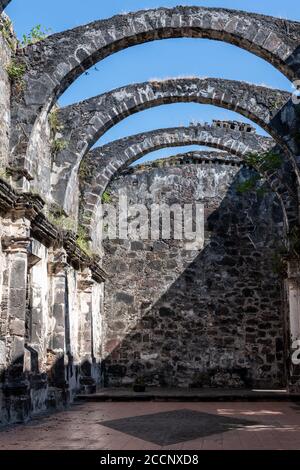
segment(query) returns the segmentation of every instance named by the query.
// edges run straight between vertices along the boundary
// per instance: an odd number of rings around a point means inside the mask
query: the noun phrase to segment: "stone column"
[[[100,384],[102,380],[102,345],[103,339],[102,324],[103,318],[102,318],[104,295],[104,282],[100,282],[98,279],[98,282],[95,282],[93,288],[93,297],[92,295],[93,303],[92,321],[93,343],[93,353],[95,365],[93,373],[97,384]]]
[[[49,343],[47,366],[47,371],[50,383],[54,386],[63,389],[67,388],[65,369],[67,364],[66,347],[66,316],[68,313],[66,311],[68,304],[66,300],[67,294],[67,256],[65,250],[61,248],[58,252],[54,252],[48,266],[48,271],[51,278],[52,294],[51,298],[52,322]]]
[[[86,269],[79,274],[78,285],[78,295],[79,301],[78,301],[80,316],[80,326],[79,337],[80,351],[81,373],[80,382],[84,390],[90,393],[94,392],[96,388],[95,381],[93,375],[94,360],[93,341],[93,287],[94,283],[90,269]]]
[[[295,362],[295,358],[300,360],[300,353],[296,354],[300,349],[300,264],[299,260],[290,260],[288,263],[288,277],[286,282],[287,288],[289,315],[288,323],[287,327],[289,335],[288,340],[289,377],[289,384],[288,384],[290,392],[300,392],[300,365]]]
[[[29,236],[30,222],[25,219],[22,219],[10,224],[9,231],[11,233],[15,232],[15,235],[9,235],[2,238],[2,247],[3,251],[6,255],[6,282],[5,297],[3,301],[4,308],[2,314],[6,319],[6,360],[5,377],[3,390],[6,398],[6,406],[12,421],[22,421],[28,417],[30,410],[30,404],[29,383],[26,372],[25,361],[26,324],[28,257],[30,247],[32,239]]]

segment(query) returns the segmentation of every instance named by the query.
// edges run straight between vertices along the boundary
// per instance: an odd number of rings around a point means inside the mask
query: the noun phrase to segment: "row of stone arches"
[[[272,121],[291,97],[289,93],[234,81],[215,79],[195,79],[178,79],[145,83],[127,86],[61,109],[58,113],[58,119],[64,126],[62,133],[62,138],[70,143],[67,148],[55,156],[55,173],[54,178],[57,182],[57,189],[54,184],[53,195],[59,194],[57,201],[64,206],[65,201],[59,198],[62,192],[62,188],[71,180],[73,184],[76,177],[72,174],[81,162],[87,152],[105,132],[125,118],[135,113],[160,105],[181,102],[194,102],[204,104],[211,104],[235,111],[251,119],[271,134],[276,141],[285,147],[285,143],[272,125]],[[66,168],[65,162],[69,162],[69,166]]]
[[[272,148],[274,144],[272,139],[262,137],[255,134],[249,134],[244,132],[225,130],[223,128],[210,126],[192,126],[188,128],[182,128],[164,129],[134,136],[119,140],[100,148],[93,150],[88,154],[87,167],[91,169],[81,188],[81,195],[84,202],[80,210],[83,223],[88,224],[90,228],[95,224],[97,217],[97,207],[101,201],[98,195],[102,195],[110,181],[117,173],[125,167],[138,160],[148,153],[161,148],[170,147],[182,146],[191,144],[216,148],[241,157],[247,153],[256,152],[264,153]]]
[[[174,37],[193,37],[215,39],[234,44],[267,60],[291,80],[299,79],[299,56],[300,28],[299,23],[238,11],[192,7],[179,7],[171,9],[164,8],[121,15],[50,36],[44,40],[23,48],[19,48],[11,55],[16,64],[25,67],[22,88],[12,81],[10,151],[6,162],[9,173],[16,186],[16,191],[37,192],[66,219],[76,218],[73,232],[79,227],[85,229],[84,254],[75,243],[75,233],[66,233],[60,242],[60,250],[57,256],[57,241],[49,241],[45,234],[51,225],[41,210],[42,203],[38,198],[33,210],[28,201],[25,214],[30,214],[33,227],[25,227],[26,237],[30,231],[51,249],[48,271],[54,278],[53,341],[60,353],[72,355],[69,348],[72,341],[69,315],[76,303],[81,306],[83,319],[73,318],[75,335],[82,329],[81,347],[82,361],[89,364],[86,369],[76,373],[84,386],[90,383],[100,329],[98,323],[101,292],[93,290],[95,280],[101,283],[106,274],[101,270],[99,258],[94,258],[92,266],[86,247],[98,250],[101,240],[97,240],[97,226],[103,193],[128,166],[154,150],[194,144],[222,150],[216,161],[208,159],[219,169],[229,160],[238,164],[250,153],[260,154],[273,153],[280,156],[281,164],[266,171],[257,166],[276,196],[282,210],[287,247],[289,232],[298,228],[299,141],[297,130],[299,116],[298,105],[291,94],[283,91],[231,80],[190,78],[153,81],[125,86],[64,108],[54,108],[55,102],[73,81],[95,63],[114,53],[131,46],[159,39]],[[109,129],[126,117],[152,107],[179,102],[193,102],[213,105],[238,112],[263,128],[272,137],[262,137],[252,127],[243,123],[218,121],[208,124],[162,129],[135,135],[92,149],[97,140]],[[31,249],[29,238],[27,247],[22,253],[24,263],[34,270],[36,260],[42,252],[41,247]],[[110,292],[120,310],[133,302],[132,295],[124,292]],[[253,266],[260,265],[252,255],[241,257],[245,276],[248,265],[254,279],[255,273]],[[229,219],[229,211],[239,206],[232,203],[230,190],[229,197],[221,211],[221,220]],[[246,304],[247,313],[256,313],[260,301],[252,299],[248,291]],[[255,234],[254,249],[259,233],[245,211],[245,219],[238,222],[244,231],[249,223]],[[110,339],[104,349],[108,355],[118,354],[114,338]],[[156,254],[162,247],[152,247],[154,268],[163,262]],[[249,203],[250,211],[254,218],[259,205],[253,198]],[[238,271],[228,263],[228,273],[238,282]],[[64,367],[60,357],[59,385],[64,382]],[[161,316],[168,316],[171,309],[163,305],[158,308]],[[295,272],[290,258],[287,285]],[[20,213],[19,200],[13,198],[13,211]],[[73,375],[73,358],[68,366],[68,381]],[[271,315],[266,300],[262,302],[265,315]],[[256,256],[264,258],[262,247],[258,244]],[[67,272],[71,263],[73,270],[80,270],[80,276]],[[80,293],[69,299],[70,286]],[[279,216],[276,221],[281,235],[282,222]],[[249,239],[244,247],[248,252],[252,250]],[[264,266],[269,267],[269,246]],[[251,174],[254,169],[242,168],[242,172]],[[224,245],[224,253],[235,251]],[[205,251],[198,261],[207,260]],[[266,224],[263,220],[263,233],[267,232]],[[293,316],[299,313],[293,304]],[[2,9],[10,2],[1,1]],[[47,272],[46,261],[43,265],[43,273]],[[292,293],[287,289],[288,295],[294,296],[294,283]],[[143,286],[148,287],[146,275]],[[294,329],[292,339],[299,333]],[[272,195],[267,201],[275,202]],[[98,336],[93,338],[93,328]],[[217,235],[214,243],[220,243]],[[14,268],[19,264],[16,257]],[[99,262],[99,271],[94,267]],[[27,261],[27,250],[31,254]],[[43,295],[47,288],[42,286]]]
[[[183,7],[182,8],[154,10],[116,17],[112,19],[98,22],[63,33],[53,35],[41,43],[19,51],[19,60],[26,64],[27,71],[24,77],[25,87],[24,93],[16,98],[16,112],[13,112],[14,124],[14,131],[11,141],[12,154],[18,159],[31,165],[33,159],[30,154],[33,149],[31,143],[36,139],[35,132],[39,133],[41,124],[54,101],[79,75],[96,62],[114,52],[138,43],[166,37],[205,37],[230,42],[257,54],[267,60],[292,79],[297,79],[296,70],[297,40],[299,32],[297,23],[278,20],[272,22],[270,18],[259,15],[223,10]],[[281,124],[277,127],[286,126],[287,114],[290,121],[294,118],[292,109],[287,109],[277,121]],[[18,115],[22,109],[22,105],[26,106],[26,119],[19,123]],[[295,143],[292,138],[287,140],[294,149]],[[64,44],[63,52],[58,50],[62,40]],[[285,38],[287,27],[289,31],[288,42]],[[30,136],[27,145],[25,135]],[[27,168],[29,175],[31,168]]]
[[[230,42],[251,51],[269,61],[290,78],[296,78],[292,71],[291,55],[295,54],[298,30],[295,22],[277,21],[271,26],[270,18],[262,16],[219,10],[222,20],[217,21],[218,11],[213,9],[191,8],[170,9],[155,11],[139,12],[127,18],[123,16],[81,27],[87,42],[90,34],[101,29],[99,43],[77,44],[73,37],[79,37],[78,27],[70,32],[53,35],[40,43],[19,51],[19,59],[27,64],[27,71],[23,80],[27,85],[22,96],[16,96],[16,107],[21,113],[22,103],[26,104],[26,119],[20,124],[22,129],[20,134],[17,113],[13,113],[13,134],[11,139],[12,161],[19,152],[18,148],[22,148],[22,154],[16,157],[26,166],[26,159],[31,168],[23,168],[30,179],[32,170],[36,174],[36,156],[39,152],[38,137],[45,124],[45,118],[50,109],[49,105],[76,77],[97,60],[132,44],[131,40],[135,38],[133,44],[164,37],[191,36],[216,38]],[[253,86],[242,83],[209,79],[196,81],[191,80],[162,83],[142,84],[121,89],[73,106],[59,112],[59,116],[64,123],[66,115],[75,117],[80,108],[82,123],[76,118],[72,120],[76,125],[76,137],[67,123],[63,136],[71,138],[67,149],[55,155],[53,176],[50,177],[55,201],[66,207],[62,187],[68,185],[67,195],[77,182],[74,172],[78,171],[80,160],[99,136],[122,118],[143,109],[163,103],[182,101],[194,101],[202,103],[209,103],[235,110],[252,119],[267,130],[284,148],[291,159],[294,171],[298,176],[298,169],[295,154],[295,144],[292,133],[287,132],[287,127],[295,128],[295,113],[291,98],[287,93]],[[63,38],[64,44],[64,62],[60,62],[57,48]],[[260,25],[261,37],[254,34],[253,23]],[[60,76],[59,89],[49,82],[46,87],[46,80],[54,81]],[[289,43],[282,43],[287,26],[289,30]],[[122,93],[129,94],[128,103],[121,99]],[[122,27],[116,31],[114,26],[119,20]],[[21,135],[20,143],[14,136],[15,132]],[[39,71],[39,57],[42,57],[42,67]],[[198,92],[193,96],[193,87],[198,87]],[[106,114],[108,107],[112,112],[112,116]],[[151,15],[156,18],[156,22],[150,21]],[[28,90],[36,96],[30,98]],[[50,58],[55,52],[55,62]],[[78,51],[85,51],[82,58]],[[135,93],[131,104],[130,95]],[[26,135],[31,136],[26,144]],[[95,112],[91,111],[95,105],[97,109]],[[89,109],[88,113],[84,111],[85,106]],[[79,69],[77,63],[83,61]],[[59,71],[54,68],[59,63]],[[118,108],[118,98],[122,101]],[[76,57],[75,63],[70,57]],[[20,164],[16,165],[20,173]],[[109,46],[113,43],[119,46]],[[45,65],[45,58],[49,66]]]

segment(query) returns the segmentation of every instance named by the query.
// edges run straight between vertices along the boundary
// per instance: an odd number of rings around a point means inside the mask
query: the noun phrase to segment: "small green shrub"
[[[92,258],[93,254],[89,244],[89,239],[87,231],[85,227],[79,225],[77,233],[77,238],[76,242],[78,247],[85,253]]]
[[[43,29],[43,28],[40,24],[38,25],[33,27],[28,34],[23,34],[21,44],[24,47],[34,44],[40,41],[45,39],[51,33],[51,29]]]
[[[22,85],[24,84],[23,79],[24,75],[26,71],[26,66],[23,64],[19,63],[15,60],[13,60],[7,65],[6,70],[8,75],[12,83]]]
[[[85,179],[90,175],[90,171],[91,169],[86,159],[83,159],[80,165],[79,172],[79,178],[81,179]]]
[[[281,155],[272,151],[260,153],[255,152],[247,154],[244,159],[246,164],[252,167],[260,172],[265,173],[272,172],[278,169],[282,166],[282,159]],[[264,187],[258,187],[258,182],[263,180],[260,175],[256,175],[251,177],[247,180],[237,185],[237,192],[241,193],[245,193],[256,189],[257,195],[263,196],[268,190]]]
[[[60,230],[65,231],[71,231],[75,232],[76,228],[76,221],[73,219],[62,214],[57,213],[53,214],[52,212],[47,212],[47,216],[48,220]]]
[[[60,123],[58,115],[59,108],[56,104],[56,106],[54,106],[49,114],[48,118],[51,131],[53,136],[57,135],[56,134],[64,129],[64,126]]]
[[[260,170],[264,172],[273,171],[280,168],[282,165],[282,157],[277,153],[270,151],[262,153],[250,153],[246,155],[244,160],[248,165]]]
[[[2,16],[1,18],[1,22],[0,31],[2,35],[6,41],[11,50],[15,51],[15,43],[13,39],[13,35],[12,33],[13,29],[13,25],[11,20],[7,17],[6,16]]]
[[[68,144],[69,143],[65,140],[60,138],[58,139],[54,139],[51,146],[52,154],[56,155],[57,154],[67,148]]]
[[[109,192],[107,191],[105,191],[102,195],[102,203],[107,204],[111,203],[111,196]]]
[[[93,254],[91,248],[90,250],[89,242],[85,239],[81,239],[83,238],[78,237],[76,241],[77,245],[84,253],[90,257],[92,257]]]
[[[260,182],[260,176],[258,175],[254,175],[248,179],[238,184],[237,183],[236,189],[238,193],[243,194],[257,189],[257,184],[259,180]]]
[[[63,139],[59,133],[64,129],[64,127],[61,123],[59,119],[58,110],[59,110],[58,106],[54,106],[50,113],[49,114],[48,119],[50,127],[51,135],[51,150],[53,155],[55,155],[67,148],[69,142]]]
[[[6,181],[9,181],[9,175],[6,169],[4,168],[0,168],[0,178]]]

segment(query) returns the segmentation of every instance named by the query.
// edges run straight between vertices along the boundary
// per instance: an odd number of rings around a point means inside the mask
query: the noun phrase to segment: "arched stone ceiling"
[[[148,82],[126,86],[70,106],[60,109],[58,113],[58,120],[62,127],[62,139],[69,144],[67,148],[57,154],[54,160],[55,173],[53,175],[52,195],[58,204],[65,205],[65,192],[75,184],[78,166],[86,153],[105,132],[123,119],[130,115],[155,106],[179,102],[193,102],[205,104],[211,104],[235,111],[251,119],[272,135],[276,141],[283,145],[284,143],[272,125],[272,121],[280,110],[290,98],[290,94],[284,91],[271,89],[267,87],[253,85],[243,82],[211,78],[182,78]]]
[[[28,47],[19,53],[19,59],[26,63],[27,71],[24,76],[24,93],[15,101],[12,114],[14,130],[12,134],[11,145],[14,163],[23,165],[30,173],[30,158],[25,158],[24,151],[28,146],[28,139],[34,126],[38,127],[45,114],[65,89],[80,75],[92,65],[111,54],[131,46],[159,39],[182,37],[194,37],[214,39],[230,43],[247,50],[267,60],[292,80],[300,77],[300,23],[267,16],[226,9],[195,7],[177,7],[142,11],[121,15],[105,20],[95,22],[53,35],[37,44]]]

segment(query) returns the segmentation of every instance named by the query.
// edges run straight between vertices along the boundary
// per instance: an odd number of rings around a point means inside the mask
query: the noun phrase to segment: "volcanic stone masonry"
[[[3,11],[10,1],[0,0],[0,426],[25,421],[42,412],[66,407],[82,392],[95,392],[98,386],[130,386],[138,376],[150,386],[288,388],[290,393],[300,392],[300,368],[290,359],[300,337],[300,265],[299,192],[300,172],[299,105],[295,104],[290,93],[261,86],[216,78],[174,78],[127,85],[64,108],[57,106],[57,99],[77,78],[97,62],[122,49],[149,41],[174,37],[195,37],[221,40],[245,49],[269,62],[292,80],[299,79],[300,23],[235,10],[195,7],[161,8],[120,15],[52,35],[22,48],[17,40],[10,20]],[[175,204],[198,203],[204,206],[205,232],[204,242],[197,245],[178,240],[104,240],[99,215],[106,199],[111,210],[117,203],[120,188],[127,191],[130,204],[137,203],[149,207],[154,202]],[[260,136],[251,125],[234,121],[217,121],[132,135],[101,147],[91,148],[106,131],[126,117],[145,109],[171,103],[192,101],[234,110],[262,127],[271,137]],[[155,149],[193,144],[209,146],[215,151],[191,153],[137,167],[131,164]]]
[[[254,175],[252,171],[233,159],[224,162],[224,153],[218,157],[216,152],[206,155],[200,154],[178,157],[162,162],[137,167],[113,180],[108,188],[113,204],[118,204],[119,191],[126,190],[130,204],[146,204],[150,211],[151,204],[190,204],[195,202],[203,204],[205,209],[205,240],[203,249],[187,250],[185,241],[172,240],[148,241],[123,241],[105,240],[104,268],[109,275],[104,304],[104,331],[103,356],[105,360],[105,381],[107,385],[127,385],[133,383],[136,376],[143,376],[147,384],[159,386],[184,387],[192,386],[233,387],[284,387],[284,363],[283,348],[284,326],[280,278],[275,265],[276,254],[281,242],[283,225],[281,208],[272,192],[259,196],[254,192],[242,195],[237,192],[238,184]]]

